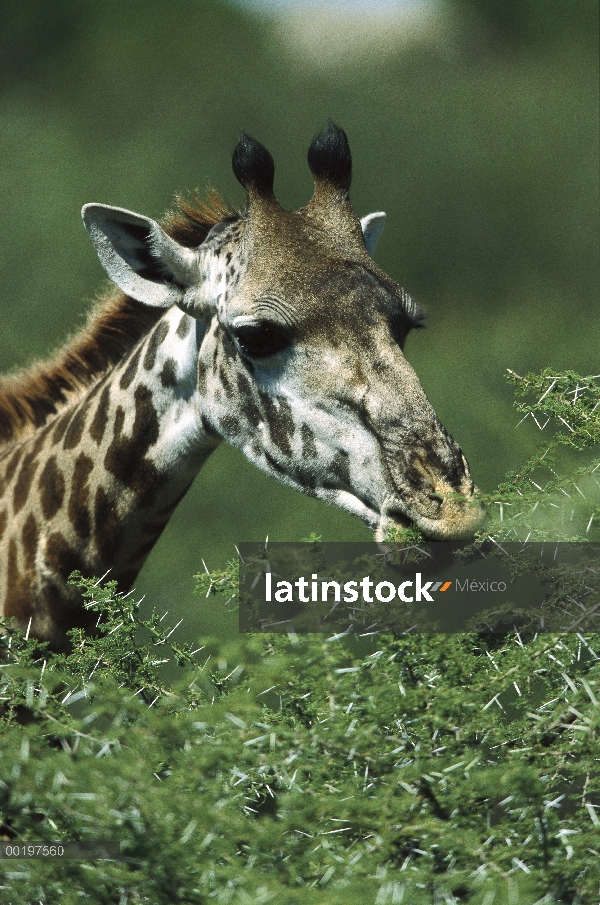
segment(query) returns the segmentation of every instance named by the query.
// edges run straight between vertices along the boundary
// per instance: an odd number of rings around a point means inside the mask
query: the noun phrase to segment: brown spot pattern
[[[40,494],[43,515],[46,520],[52,519],[62,506],[64,497],[65,487],[65,481],[62,473],[58,467],[56,458],[53,456],[48,459],[40,476],[39,482]]]
[[[104,462],[106,469],[124,485],[135,493],[141,506],[153,505],[160,478],[156,465],[144,457],[150,448],[156,443],[159,433],[159,426],[157,414],[152,402],[152,393],[149,388],[143,385],[137,385],[135,392],[135,415],[131,437],[122,435],[123,417],[119,418],[119,409],[115,422],[114,437],[107,451]]]
[[[165,361],[160,374],[161,385],[166,388],[175,387],[177,383],[176,368],[176,363],[172,357],[165,360]]]
[[[331,471],[340,480],[340,485],[344,488],[348,488],[351,484],[350,480],[349,457],[347,452],[339,450],[331,464]]]
[[[141,529],[142,534],[157,538],[164,528],[169,520],[169,516],[163,516],[143,525]]]
[[[118,406],[116,411],[114,424],[113,429],[113,433],[115,437],[120,435],[122,431],[124,423],[125,418],[125,414],[124,410],[122,406]]]
[[[221,365],[219,369],[219,376],[224,390],[226,395],[231,398],[232,394],[232,390],[231,385],[224,367]]]
[[[33,514],[30,513],[23,527],[22,535],[23,549],[26,568],[32,573],[35,568],[35,560],[39,537],[38,527]]]
[[[7,484],[11,481],[21,456],[24,448],[21,444],[14,452],[10,458],[6,467],[5,474],[5,480]]]
[[[273,472],[281,475],[285,474],[285,470],[265,449],[264,453],[266,462]]]
[[[81,441],[85,426],[86,418],[90,403],[92,397],[88,397],[85,401],[77,406],[72,419],[67,429],[64,438],[63,447],[66,451],[77,447]]]
[[[70,420],[74,413],[73,410],[69,410],[64,414],[57,418],[55,423],[55,427],[52,438],[52,444],[56,445],[61,442],[69,425]]]
[[[34,447],[28,455],[24,457],[14,489],[13,496],[13,508],[15,516],[19,512],[25,503],[36,471],[39,463],[35,460],[38,450]]]
[[[132,382],[137,371],[142,350],[142,345],[140,344],[130,357],[129,361],[120,379],[119,385],[121,389],[128,389]]]
[[[48,583],[44,590],[47,608],[50,617],[57,630],[64,632],[72,628],[82,628],[88,633],[93,633],[98,619],[98,614],[92,610],[86,610],[82,605],[82,596],[72,588],[66,593],[54,585]],[[67,652],[73,648],[65,640],[61,643],[52,642],[51,649]]]
[[[71,492],[67,510],[69,518],[77,535],[81,538],[89,538],[91,531],[88,503],[90,490],[88,483],[88,479],[94,465],[93,460],[81,452],[75,463],[71,485]]]
[[[290,440],[294,433],[295,427],[291,407],[283,397],[276,397],[280,407],[277,407],[273,399],[265,394],[261,394],[261,401],[265,407],[266,418],[269,428],[271,438],[273,442],[281,451],[285,455],[289,457],[293,454]]]
[[[143,363],[145,370],[153,370],[156,360],[156,355],[159,347],[164,341],[169,331],[169,326],[167,322],[163,320],[157,326],[152,333],[148,341],[147,348]]]
[[[123,541],[123,533],[121,521],[113,501],[107,494],[103,488],[99,487],[96,492],[95,501],[95,517],[94,542],[101,558],[107,566],[112,564],[115,556]]]
[[[9,544],[7,568],[7,590],[4,613],[5,617],[15,617],[23,627],[33,613],[33,590],[31,576],[26,574],[22,575],[19,571],[17,559],[17,545],[15,539],[11,538]]]
[[[222,419],[222,425],[225,433],[229,436],[234,436],[240,433],[241,427],[239,419],[233,415],[225,415]]]
[[[73,571],[80,571],[85,575],[85,565],[79,554],[70,547],[63,535],[59,532],[54,532],[48,537],[46,545],[46,560],[49,568],[66,580]]]
[[[218,435],[215,432],[204,415],[205,414],[201,414],[201,425],[204,432],[207,436],[211,436],[214,437]]]
[[[253,427],[257,428],[262,419],[260,411],[252,399],[252,388],[250,383],[244,374],[238,374],[237,381],[240,394],[242,398],[241,408],[242,412]]]
[[[190,330],[191,323],[191,319],[188,315],[184,314],[181,319],[177,327],[176,331],[176,335],[181,339],[185,338],[188,334]]]
[[[317,450],[315,442],[315,437],[311,429],[307,424],[303,423],[301,429],[302,453],[302,458],[317,458]]]
[[[107,424],[110,395],[110,389],[107,385],[103,390],[92,422],[90,426],[90,435],[95,442],[99,445],[103,439]]]

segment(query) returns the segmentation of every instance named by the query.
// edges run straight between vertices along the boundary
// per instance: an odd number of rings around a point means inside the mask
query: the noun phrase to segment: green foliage
[[[509,370],[509,380],[515,385],[516,407],[525,420],[531,417],[540,431],[548,430],[549,436],[521,468],[509,473],[496,492],[485,497],[491,516],[485,534],[504,540],[591,540],[596,538],[600,519],[600,459],[597,450],[600,445],[600,376],[583,377],[571,371],[560,372],[547,368],[540,373],[522,377]],[[559,453],[564,450],[577,454],[560,458]]]
[[[171,640],[174,632],[154,610],[147,620],[140,615],[140,602],[117,591],[116,582],[103,583],[74,574],[70,580],[82,590],[84,605],[100,614],[95,637],[73,630],[71,653],[57,655],[8,624],[0,641],[0,832],[6,841],[119,841],[122,860],[4,861],[2,885],[6,903],[79,902],[87,897],[96,903],[249,902],[330,903],[455,902],[531,905],[535,902],[587,905],[597,892],[600,851],[600,774],[598,754],[600,667],[594,635],[379,635],[378,640],[344,637],[251,636],[233,646],[207,650]],[[573,486],[580,490],[594,484],[600,461],[591,458],[559,476],[557,452],[564,447],[584,456],[600,439],[598,378],[548,370],[522,378],[512,374],[519,413],[561,426],[522,468],[503,483],[490,502],[521,509],[523,520]],[[229,604],[238,598],[238,563],[232,559],[221,571],[204,570],[196,576],[196,593]],[[509,535],[510,520],[493,515],[483,537]],[[542,487],[532,477],[551,462],[552,476]],[[548,538],[554,527],[542,521],[536,531]],[[314,533],[303,540],[318,549],[323,538]],[[403,531],[403,542],[414,543],[418,535]]]
[[[7,718],[2,735],[0,802],[3,836],[15,840],[119,840],[123,861],[3,861],[5,902],[95,902],[323,902],[394,902],[401,897],[416,904],[437,901],[487,903],[492,890],[500,903],[590,902],[598,884],[593,870],[600,852],[598,762],[600,672],[591,637],[492,638],[465,636],[381,637],[376,648],[358,640],[333,641],[311,637],[249,637],[235,652],[238,666],[219,664],[237,677],[226,694],[185,702],[189,676],[148,707],[129,683],[95,674],[83,697],[65,695],[65,688],[80,671],[79,649],[43,670],[31,660],[28,685],[20,687],[19,719]],[[12,653],[1,669],[3,693],[14,685],[14,665],[22,649],[30,657],[29,644],[13,632]]]
[[[392,527],[388,528],[384,539],[389,542],[404,544],[408,546],[422,542],[423,542],[424,538],[422,534],[417,527],[412,525],[404,529]]]
[[[311,532],[307,538],[302,538],[300,542],[304,542],[314,544],[319,544],[322,540],[322,535]]]
[[[0,723],[3,727],[0,784],[0,829],[6,841],[119,841],[121,861],[85,860],[5,863],[6,902],[78,902],[87,896],[95,902],[321,902],[415,902],[523,903],[585,905],[596,894],[600,853],[600,774],[598,753],[600,666],[593,635],[440,635],[379,636],[377,648],[367,639],[259,636],[214,652],[201,665],[191,644],[177,644],[156,611],[144,620],[138,600],[118,592],[114,582],[93,581],[75,573],[71,580],[83,591],[84,605],[100,614],[95,638],[73,630],[71,653],[55,655],[8,624],[0,642]],[[600,463],[594,458],[559,476],[556,452],[566,446],[580,456],[600,441],[600,389],[596,379],[547,370],[522,378],[512,374],[519,412],[545,428],[551,419],[562,425],[517,473],[510,475],[490,501],[529,512],[593,478]],[[238,563],[231,559],[223,570],[196,574],[196,593],[229,604],[238,598]],[[500,535],[509,521],[493,515],[482,538]],[[550,464],[553,476],[541,487],[532,477]],[[183,682],[164,669],[170,662],[185,670]],[[304,541],[318,548],[323,538],[313,532]],[[420,540],[414,531],[400,535],[406,544]],[[547,537],[554,527],[542,524],[537,530]]]
[[[534,402],[528,401],[516,402],[516,408],[526,417],[530,415],[540,430],[544,429],[552,418],[558,419],[568,432],[562,430],[531,459],[519,474],[509,476],[510,482],[500,485],[500,489],[532,489],[525,484],[530,473],[542,463],[552,451],[563,444],[580,450],[600,444],[600,376],[582,377],[571,371],[560,373],[548,368],[537,374],[529,374],[523,378],[509,370],[509,378],[515,385],[516,399],[522,399],[529,394],[543,394]],[[544,426],[539,423],[536,414],[546,416]],[[550,491],[557,487],[556,483],[549,483],[545,490]]]
[[[52,660],[52,669],[79,679],[84,689],[95,675],[97,681],[109,675],[123,687],[134,688],[144,702],[151,704],[162,698],[168,697],[170,707],[181,706],[160,676],[160,667],[172,661],[181,667],[188,665],[201,673],[202,668],[196,658],[202,647],[192,650],[192,646],[185,643],[180,644],[168,640],[176,629],[162,624],[166,614],[160,618],[155,608],[148,619],[140,618],[140,602],[130,596],[117,592],[117,581],[110,581],[104,584],[75,572],[68,582],[79,587],[82,593],[85,608],[99,613],[98,635],[88,636],[82,629],[75,629],[70,634],[74,651],[68,655],[56,655]],[[186,705],[193,705],[201,693],[193,681],[184,698]]]
[[[196,584],[193,593],[207,597],[210,595],[222,595],[229,594],[228,602],[237,596],[238,588],[238,565],[237,560],[228,560],[225,570],[218,570],[210,572],[203,560],[204,571],[199,573],[194,576]]]

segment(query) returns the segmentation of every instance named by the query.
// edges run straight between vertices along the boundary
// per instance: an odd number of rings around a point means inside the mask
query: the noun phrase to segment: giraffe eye
[[[291,343],[291,338],[289,330],[278,324],[267,322],[241,325],[235,328],[234,334],[243,353],[252,358],[263,358],[277,353],[288,347]]]

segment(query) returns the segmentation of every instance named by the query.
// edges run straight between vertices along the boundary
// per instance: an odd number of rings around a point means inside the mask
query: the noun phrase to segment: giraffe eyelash
[[[418,329],[424,327],[427,315],[425,311],[418,302],[414,299],[402,288],[402,302],[401,309],[404,315],[407,319],[409,323],[409,329]]]

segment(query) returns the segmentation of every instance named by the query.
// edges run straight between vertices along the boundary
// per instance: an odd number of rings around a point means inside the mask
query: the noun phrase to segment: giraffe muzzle
[[[473,489],[468,493],[459,493],[450,489],[445,493],[434,492],[408,501],[395,494],[387,498],[382,505],[380,522],[376,532],[376,540],[381,542],[390,528],[405,529],[412,526],[416,526],[427,539],[445,541],[466,540],[473,536],[482,523],[484,516],[484,509],[477,497],[477,488],[471,484]]]

